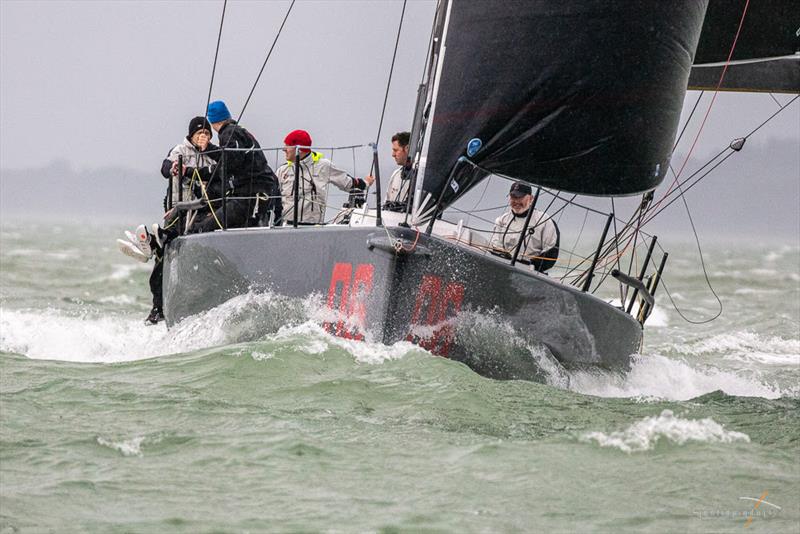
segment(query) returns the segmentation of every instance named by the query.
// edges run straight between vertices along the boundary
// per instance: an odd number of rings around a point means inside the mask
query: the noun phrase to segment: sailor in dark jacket
[[[214,101],[209,104],[207,115],[213,129],[218,133],[219,145],[222,149],[235,149],[223,153],[219,161],[224,164],[224,177],[227,196],[232,198],[227,201],[227,227],[232,228],[265,225],[270,221],[270,211],[273,215],[273,224],[279,224],[282,216],[281,195],[277,178],[269,166],[258,142],[253,135],[231,118],[231,114],[223,101]],[[223,209],[221,204],[215,211],[193,225],[191,232],[202,232],[216,230],[223,221]],[[222,169],[218,163],[213,174],[212,182],[222,180]]]

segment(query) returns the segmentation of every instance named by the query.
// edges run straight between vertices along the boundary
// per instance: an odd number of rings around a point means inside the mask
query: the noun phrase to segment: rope
[[[382,110],[380,118],[378,130],[375,143],[377,144],[380,139],[389,92],[391,84],[400,37],[406,8],[407,0],[404,0],[402,8],[401,15],[396,38],[388,80],[385,93]]]
[[[723,305],[719,297],[712,286],[705,265],[703,253],[698,234],[696,230],[690,210],[684,194],[681,194],[680,197],[683,201],[692,229],[698,249],[700,259],[704,277],[708,286],[718,303],[719,309],[717,313],[712,317],[708,319],[700,321],[693,321],[684,316],[676,306],[675,309],[683,319],[692,324],[703,324],[708,323],[718,318],[723,313]]]
[[[723,82],[740,34],[748,8],[750,0],[746,0],[745,5],[743,9],[738,28],[733,41],[727,58],[719,79],[718,83],[695,138],[678,172],[675,179],[668,189],[666,195],[668,195],[674,188],[678,179],[682,173],[690,157],[694,150],[702,132]],[[656,209],[661,201],[659,201],[652,209]]]
[[[214,80],[221,40],[221,38],[224,21],[227,4],[227,0],[225,0],[224,3],[219,27],[215,53],[211,76],[205,109],[204,116],[207,121],[208,113],[208,106],[210,102]]]
[[[721,151],[694,173],[677,185],[681,187],[691,180],[711,163],[727,151],[730,151],[724,157],[682,191],[681,195],[685,194],[701,180],[709,174],[730,157],[737,153],[729,146]],[[800,95],[793,97],[789,102],[744,136],[744,139],[748,139],[770,121],[800,98]],[[647,213],[647,218],[643,224],[646,224],[674,202],[678,199],[680,195],[673,197],[666,205],[660,207],[654,214]],[[666,200],[667,196],[665,196],[662,201]]]
[[[684,125],[673,146],[673,152],[677,147],[685,132],[696,110],[705,91],[700,91],[700,93]]]
[[[214,209],[208,196],[205,186],[199,176],[197,168],[195,168],[193,174],[192,180],[194,180],[196,176],[200,185],[203,197],[206,201],[208,205],[210,212],[217,224],[220,229],[223,229],[223,226],[217,217]]]
[[[240,121],[263,73],[269,59],[280,36],[288,17],[292,10],[296,0],[292,0],[292,1],[287,11],[275,37],[265,59],[247,98],[237,119],[237,123]]]

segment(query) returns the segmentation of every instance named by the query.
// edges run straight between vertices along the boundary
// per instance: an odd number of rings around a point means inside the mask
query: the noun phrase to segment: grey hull
[[[436,353],[465,363],[479,373],[492,378],[540,379],[542,361],[554,358],[567,367],[590,366],[625,369],[638,348],[643,331],[632,317],[601,300],[525,268],[513,267],[503,260],[434,236],[421,235],[410,229],[363,227],[331,226],[324,227],[232,230],[180,237],[169,244],[164,261],[164,308],[168,326],[250,291],[268,291],[289,297],[319,296],[320,304],[331,311],[323,320],[327,329],[337,335],[358,339],[368,338],[390,344],[400,340],[410,340]],[[401,238],[401,251],[391,246]]]

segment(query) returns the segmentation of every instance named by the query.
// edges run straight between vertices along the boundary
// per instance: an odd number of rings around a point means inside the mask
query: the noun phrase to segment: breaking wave
[[[36,311],[0,310],[0,351],[20,354],[30,358],[93,363],[109,363],[133,361],[227,345],[260,341],[290,342],[304,353],[319,354],[335,346],[349,353],[360,363],[375,363],[400,358],[410,351],[420,348],[406,341],[389,346],[379,343],[354,341],[333,336],[322,328],[315,299],[292,299],[267,293],[250,292],[236,297],[206,312],[187,318],[168,330],[164,324],[146,326],[140,318],[127,315],[109,315],[103,316],[71,315],[55,309]],[[269,355],[262,351],[253,357],[266,359]]]
[[[308,355],[320,354],[330,349],[345,351],[358,363],[375,364],[403,357],[411,351],[423,351],[419,346],[403,341],[388,346],[368,338],[363,342],[330,335],[320,324],[333,319],[316,296],[300,299],[260,292],[250,292],[233,298],[206,312],[187,318],[169,330],[163,325],[145,326],[138,314],[78,314],[50,308],[42,311],[0,309],[0,350],[24,355],[30,358],[99,363],[132,361],[243,343],[268,342],[267,346],[251,347],[254,359],[268,359],[288,347]],[[689,400],[718,390],[733,396],[772,398],[800,396],[800,386],[789,384],[779,385],[766,378],[759,366],[791,366],[795,370],[800,362],[800,341],[741,332],[722,334],[693,342],[671,345],[665,354],[634,355],[630,371],[625,373],[599,370],[566,370],[545,347],[529,343],[516,333],[511,325],[491,314],[466,311],[451,325],[473,361],[468,362],[472,367],[505,365],[511,376],[536,376],[538,381],[582,394],[650,400]],[[731,368],[708,365],[703,355],[714,355],[715,365],[728,362]],[[128,302],[127,298],[115,296],[107,299],[122,304]]]
[[[797,395],[797,390],[784,390],[777,386],[763,382],[751,373],[745,373],[696,364],[692,365],[683,360],[657,355],[638,355],[634,357],[630,371],[626,373],[618,373],[600,370],[592,371],[575,371],[570,374],[570,389],[579,393],[605,397],[618,397],[639,398],[645,400],[689,400],[717,390],[733,396],[761,397],[771,399]]]
[[[684,419],[676,416],[669,410],[664,410],[659,416],[647,417],[633,424],[623,431],[615,431],[607,434],[599,431],[590,432],[581,436],[581,441],[588,442],[595,442],[602,447],[612,447],[628,453],[650,450],[654,449],[659,441],[666,441],[679,445],[689,442],[719,443],[750,442],[749,436],[740,432],[725,430],[723,426],[708,418],[697,420]]]
[[[785,339],[774,336],[763,336],[747,331],[730,333],[721,334],[692,343],[679,345],[675,349],[681,353],[698,356],[713,353],[723,353],[726,359],[741,360],[745,361],[754,360],[767,364],[782,365],[800,365],[800,339]]]

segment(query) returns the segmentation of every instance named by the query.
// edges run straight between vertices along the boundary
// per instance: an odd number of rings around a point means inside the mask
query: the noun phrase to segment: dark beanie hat
[[[212,130],[209,121],[205,117],[201,116],[197,116],[192,119],[189,124],[188,133],[188,137],[191,138],[197,131],[202,130],[207,130],[210,134]]]

